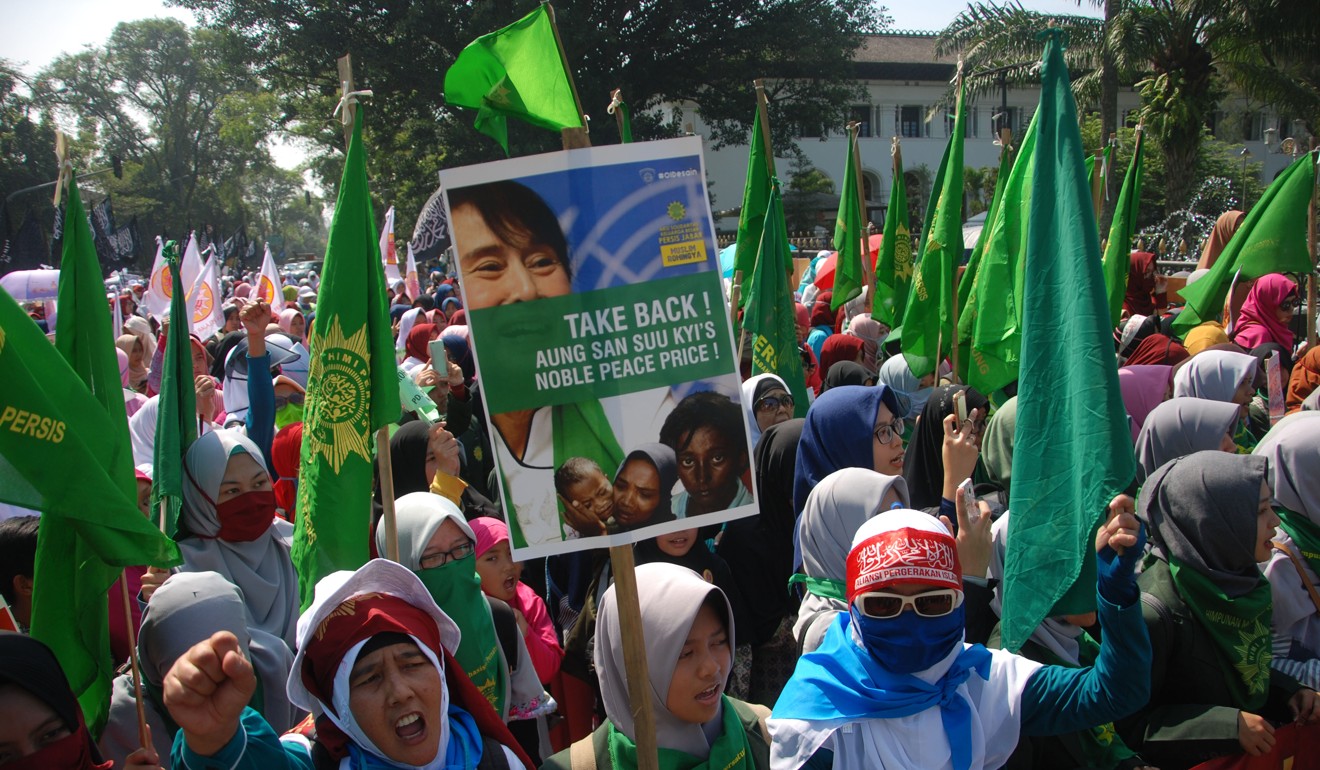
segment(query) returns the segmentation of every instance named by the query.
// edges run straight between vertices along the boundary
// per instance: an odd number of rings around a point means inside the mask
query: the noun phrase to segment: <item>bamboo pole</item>
[[[122,604],[128,637],[128,642],[133,683],[133,690],[137,715],[140,747],[144,749],[152,749],[147,726],[141,681],[140,663],[137,647],[137,632],[133,620],[127,583],[127,570],[122,570],[120,578]]]
[[[869,234],[866,227],[866,202],[862,177],[862,167],[860,157],[860,148],[857,142],[860,124],[854,122],[849,125],[850,137],[853,147],[854,173],[861,225],[860,240],[861,249],[860,254],[865,287],[869,287],[866,292],[864,303],[864,312],[869,315],[872,311],[876,287],[874,264],[870,259]]]
[[[1105,178],[1104,159],[1104,150],[1102,147],[1093,154],[1093,170],[1091,183],[1093,200],[1093,209],[1098,229],[1103,211]]]
[[[345,97],[355,89],[352,66],[351,55],[347,53],[337,60],[338,75],[341,86],[341,97]],[[343,105],[346,117],[343,123],[345,140],[345,154],[347,154],[348,146],[351,141],[355,117],[355,105],[352,101],[346,99]]]

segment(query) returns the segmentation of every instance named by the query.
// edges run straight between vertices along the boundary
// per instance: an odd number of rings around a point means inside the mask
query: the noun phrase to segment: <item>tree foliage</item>
[[[863,33],[880,30],[888,21],[882,9],[869,0],[564,0],[554,5],[563,44],[585,111],[596,118],[590,129],[595,144],[618,142],[617,129],[605,112],[611,90],[619,87],[633,114],[633,134],[640,140],[677,135],[684,130],[685,116],[668,107],[689,100],[714,131],[714,142],[744,144],[754,109],[751,80],[767,77],[773,124],[841,126],[860,88],[852,78],[851,57]],[[337,96],[336,58],[352,52],[356,87],[374,90],[365,127],[371,176],[378,207],[397,206],[397,232],[407,235],[441,168],[501,158],[499,146],[472,128],[474,112],[446,108],[442,92],[443,76],[464,46],[479,36],[509,24],[534,9],[534,0],[465,0],[449,3],[288,0],[173,0],[196,12],[205,25],[237,34],[260,65],[258,72],[280,98],[280,126],[309,140],[315,173],[333,190],[342,162],[342,133],[330,118]],[[510,121],[510,151],[515,156],[558,149],[561,140],[551,133]]]

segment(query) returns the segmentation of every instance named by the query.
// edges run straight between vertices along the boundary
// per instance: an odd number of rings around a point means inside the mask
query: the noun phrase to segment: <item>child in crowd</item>
[[[484,594],[505,602],[513,609],[534,667],[542,683],[548,683],[558,672],[563,655],[555,629],[543,601],[532,588],[521,582],[522,564],[512,559],[509,532],[506,523],[490,517],[478,517],[469,522],[476,539],[476,567]]]

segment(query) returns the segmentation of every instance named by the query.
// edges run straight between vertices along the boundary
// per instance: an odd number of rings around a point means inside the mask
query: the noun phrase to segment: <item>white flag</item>
[[[261,270],[256,282],[255,293],[257,298],[269,304],[273,315],[277,315],[284,309],[284,299],[282,289],[282,284],[267,242],[265,249]]]
[[[202,342],[207,340],[223,327],[224,322],[218,287],[216,259],[213,253],[206,262],[187,297],[188,301],[192,308],[192,330]]]
[[[410,299],[415,301],[421,294],[418,272],[413,249],[410,241],[408,246],[407,255],[406,276],[405,278],[407,294]]]
[[[402,279],[398,266],[397,254],[395,246],[394,231],[394,224],[395,214],[394,209],[392,205],[386,212],[384,224],[380,237],[379,246],[388,286],[391,290],[396,283]]]
[[[157,236],[157,251],[148,285],[144,293],[143,302],[149,313],[159,319],[168,315],[172,293],[172,288],[163,253],[164,243],[161,237]],[[181,281],[184,286],[190,287],[194,284],[202,266],[200,256],[195,243],[195,237],[190,237],[180,267]]]

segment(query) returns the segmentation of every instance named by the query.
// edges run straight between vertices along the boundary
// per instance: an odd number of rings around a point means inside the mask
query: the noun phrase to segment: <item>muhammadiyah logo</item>
[[[368,413],[370,368],[367,360],[368,352],[366,325],[362,325],[350,336],[345,337],[340,320],[337,316],[329,326],[328,332],[318,343],[319,352],[313,357],[309,378],[307,412],[305,423],[311,457],[320,454],[326,459],[334,472],[338,473],[350,454],[356,454],[370,463]]]

